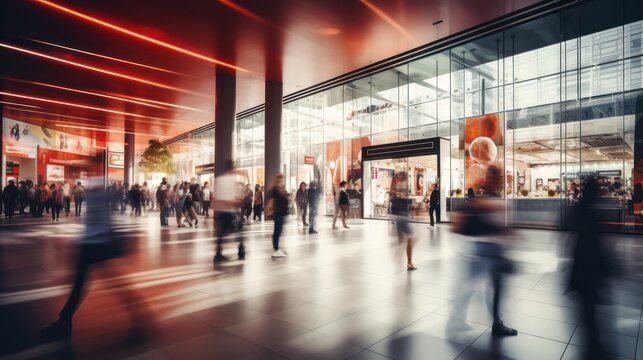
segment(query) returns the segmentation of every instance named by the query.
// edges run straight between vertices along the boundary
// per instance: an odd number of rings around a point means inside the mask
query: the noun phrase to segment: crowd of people
[[[17,186],[13,180],[10,180],[4,188],[1,195],[3,211],[6,219],[11,219],[16,213],[21,216],[42,217],[50,213],[54,222],[59,221],[61,212],[68,216],[71,212],[71,203],[75,202],[75,216],[81,216],[82,205],[85,199],[85,188],[79,180],[72,188],[69,182],[56,182],[48,183],[46,182],[35,184],[30,180],[20,181]]]

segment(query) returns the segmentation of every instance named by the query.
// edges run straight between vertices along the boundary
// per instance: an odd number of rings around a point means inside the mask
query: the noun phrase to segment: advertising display
[[[118,168],[123,169],[124,167],[124,153],[122,152],[115,152],[111,151],[109,152],[108,161],[108,166],[111,168]]]
[[[46,181],[66,181],[70,182],[85,178],[87,173],[102,173],[104,165],[96,163],[95,158],[83,155],[75,154],[49,149],[41,149],[38,150],[37,173],[39,182]]]
[[[466,184],[466,188],[473,188],[475,192],[484,185],[487,169],[492,166],[502,169],[499,159],[500,147],[504,145],[502,135],[503,128],[499,114],[490,114],[466,119],[465,124],[464,133],[465,170]]]
[[[35,159],[37,155],[37,148],[55,149],[66,152],[90,156],[94,155],[95,151],[95,142],[93,139],[54,130],[44,127],[23,122],[9,118],[3,117],[3,126],[2,133],[4,148],[4,154],[10,156]]]

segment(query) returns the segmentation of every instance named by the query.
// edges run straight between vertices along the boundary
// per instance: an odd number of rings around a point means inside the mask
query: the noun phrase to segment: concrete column
[[[236,81],[236,75],[230,72],[218,71],[216,75],[215,102],[215,176],[220,176],[230,169],[232,164],[233,138],[233,133],[235,125]]]
[[[267,190],[271,186],[272,179],[276,173],[281,172],[281,136],[282,120],[283,98],[283,85],[281,81],[267,80],[265,84],[265,142],[264,157],[265,163],[264,182]]]
[[[131,186],[133,184],[134,176],[135,147],[136,140],[134,132],[135,130],[135,126],[134,119],[127,117],[125,120],[124,149],[124,177],[123,182],[127,183]]]

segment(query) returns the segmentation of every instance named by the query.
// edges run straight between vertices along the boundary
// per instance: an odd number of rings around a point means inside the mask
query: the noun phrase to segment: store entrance
[[[405,175],[409,185],[401,196],[409,199],[409,215],[411,221],[429,222],[429,198],[436,185],[439,192],[440,204],[439,221],[448,221],[450,215],[446,213],[446,196],[449,192],[450,174],[448,157],[450,146],[448,139],[434,138],[407,142],[372,146],[363,149],[363,205],[363,218],[382,219],[390,219],[390,201],[391,191],[395,189],[396,180]],[[446,149],[442,157],[441,148]]]

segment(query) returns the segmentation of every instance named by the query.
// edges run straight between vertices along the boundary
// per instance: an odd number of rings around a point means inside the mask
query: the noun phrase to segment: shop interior
[[[393,184],[393,179],[396,174],[404,172],[408,177],[408,187],[402,196],[410,200],[409,216],[412,221],[428,222],[428,200],[434,184],[438,181],[438,155],[424,155],[414,157],[374,160],[365,162],[365,170],[364,174],[365,184],[365,198],[364,218],[371,218],[388,219],[390,215],[390,196]]]

